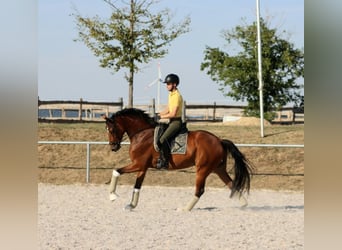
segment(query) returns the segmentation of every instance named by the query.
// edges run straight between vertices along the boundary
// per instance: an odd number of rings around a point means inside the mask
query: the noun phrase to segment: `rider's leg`
[[[158,142],[158,146],[160,150],[160,157],[158,160],[157,165],[157,169],[167,169],[169,164],[170,153],[170,149],[168,141],[179,132],[182,123],[181,120],[173,120],[175,121],[171,121],[168,127],[161,137]]]

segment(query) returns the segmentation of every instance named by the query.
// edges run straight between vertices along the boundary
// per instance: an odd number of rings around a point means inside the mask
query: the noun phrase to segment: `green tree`
[[[187,17],[179,23],[171,24],[172,16],[169,9],[165,9],[155,14],[150,12],[150,7],[158,2],[154,0],[131,0],[128,2],[122,1],[123,6],[120,7],[109,0],[102,0],[112,8],[112,12],[109,20],[102,20],[99,16],[91,17],[83,17],[78,13],[74,15],[79,33],[77,41],[81,41],[99,58],[100,66],[106,68],[112,69],[113,73],[123,69],[127,69],[125,76],[129,86],[128,99],[128,106],[133,107],[133,92],[134,74],[139,71],[142,64],[150,62],[153,59],[162,57],[169,52],[166,46],[179,36],[189,31],[190,19],[191,18]]]
[[[238,52],[230,54],[217,48],[211,48],[207,46],[204,53],[204,60],[201,64],[201,70],[206,72],[215,82],[219,84],[219,90],[226,96],[232,97],[235,101],[247,101],[247,107],[245,111],[246,115],[256,116],[260,116],[259,101],[259,92],[257,42],[257,23],[255,22],[251,25],[240,25],[229,31],[223,31],[223,36],[228,44],[228,49],[238,45]],[[301,98],[300,91],[304,86],[296,82],[297,78],[304,77],[304,54],[302,50],[295,49],[293,44],[281,38],[276,34],[278,30],[269,28],[265,21],[260,19],[262,51],[262,71],[264,88],[263,89],[265,118],[267,119],[272,112],[291,102],[296,102]]]

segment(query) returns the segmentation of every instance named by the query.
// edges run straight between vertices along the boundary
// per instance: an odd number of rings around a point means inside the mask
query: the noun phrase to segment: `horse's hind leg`
[[[146,171],[143,171],[139,172],[137,177],[135,185],[133,191],[132,195],[132,199],[130,203],[127,206],[126,204],[125,210],[131,210],[135,208],[138,204],[139,196],[141,187],[146,174]]]
[[[225,166],[219,166],[219,167],[214,170],[214,171],[224,183],[231,191],[233,185],[233,181],[226,171]],[[240,203],[241,207],[245,207],[249,204],[248,203],[245,197],[240,193],[237,193],[232,197],[237,198],[238,198]]]
[[[211,173],[207,171],[197,171],[196,176],[196,186],[195,195],[193,198],[187,205],[183,210],[186,211],[191,211],[194,206],[195,206],[199,199],[203,194],[205,190],[205,183],[207,176]],[[203,169],[205,169],[204,167]]]
[[[219,177],[229,189],[232,189],[233,184],[233,180],[231,178],[228,174],[225,168],[225,166],[221,166],[220,164],[220,166],[215,169],[214,168],[214,173],[216,173]]]

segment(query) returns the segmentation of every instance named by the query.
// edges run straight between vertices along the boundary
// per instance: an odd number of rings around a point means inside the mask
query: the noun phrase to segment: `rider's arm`
[[[160,117],[163,119],[175,118],[178,110],[179,108],[177,105],[176,107],[172,107],[170,112],[168,109],[168,112],[164,114],[160,113]]]
[[[169,107],[167,106],[164,110],[159,113],[160,116],[165,115],[169,113]]]

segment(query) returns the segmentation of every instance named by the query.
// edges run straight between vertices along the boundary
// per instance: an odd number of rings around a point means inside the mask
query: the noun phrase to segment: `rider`
[[[178,76],[175,74],[168,74],[164,81],[169,92],[168,101],[168,105],[166,109],[159,113],[161,119],[169,119],[169,126],[162,135],[157,143],[160,150],[160,156],[157,163],[157,169],[168,169],[170,155],[170,151],[169,144],[168,140],[181,130],[182,122],[183,99],[177,87],[180,81]]]

